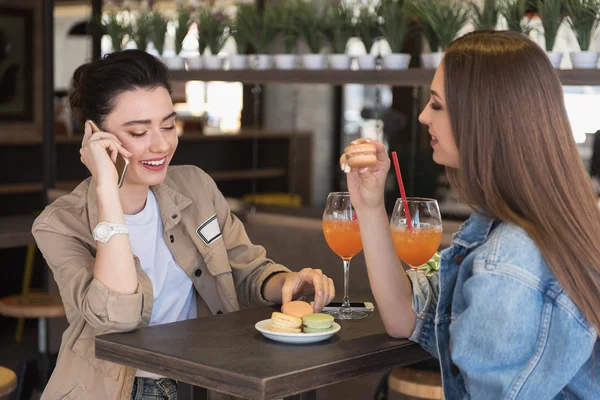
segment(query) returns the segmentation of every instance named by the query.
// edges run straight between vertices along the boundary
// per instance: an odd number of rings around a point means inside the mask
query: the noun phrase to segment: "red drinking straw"
[[[393,150],[392,156],[395,168],[397,179],[401,194],[402,202],[405,213],[407,225],[409,230],[412,230],[412,223],[409,211],[408,206],[406,195],[404,187],[401,173],[398,160],[397,153]]]

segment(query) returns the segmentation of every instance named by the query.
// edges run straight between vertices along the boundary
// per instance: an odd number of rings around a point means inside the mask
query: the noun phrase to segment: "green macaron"
[[[334,317],[330,315],[322,313],[313,313],[303,317],[303,329],[305,333],[316,333],[325,332],[331,330],[334,319]]]

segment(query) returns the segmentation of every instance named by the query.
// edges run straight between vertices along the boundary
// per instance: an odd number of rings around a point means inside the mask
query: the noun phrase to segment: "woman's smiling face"
[[[102,129],[116,135],[121,141],[124,148],[133,154],[129,159],[130,163],[124,185],[144,185],[153,186],[161,183],[165,179],[168,166],[178,145],[175,123],[176,115],[170,95],[164,87],[151,88],[137,89],[120,94],[116,99],[114,109],[105,119]]]

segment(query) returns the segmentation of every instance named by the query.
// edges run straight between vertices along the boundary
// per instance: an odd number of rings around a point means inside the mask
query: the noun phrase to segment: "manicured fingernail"
[[[323,292],[321,291],[319,291],[318,294],[318,296],[322,297],[323,296]]]
[[[351,172],[351,168],[348,164],[344,164],[344,166],[343,170],[346,174],[347,173]]]
[[[364,173],[368,171],[368,167],[366,167],[359,170],[360,173]]]

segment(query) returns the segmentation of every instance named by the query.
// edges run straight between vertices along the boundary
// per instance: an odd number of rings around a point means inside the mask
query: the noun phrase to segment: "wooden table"
[[[35,242],[31,232],[32,225],[36,217],[33,215],[17,215],[13,216],[0,217],[0,249],[19,247],[24,247]]]
[[[396,366],[408,365],[431,358],[420,346],[406,340],[394,339],[387,335],[377,312],[360,321],[338,321],[343,328],[329,340],[315,344],[295,345],[279,343],[265,338],[254,328],[256,322],[270,317],[273,308],[260,308],[175,323],[144,328],[128,333],[116,333],[96,337],[96,357],[162,375],[207,389],[253,400],[285,398],[300,399],[316,399],[315,389],[345,380],[383,371]]]

